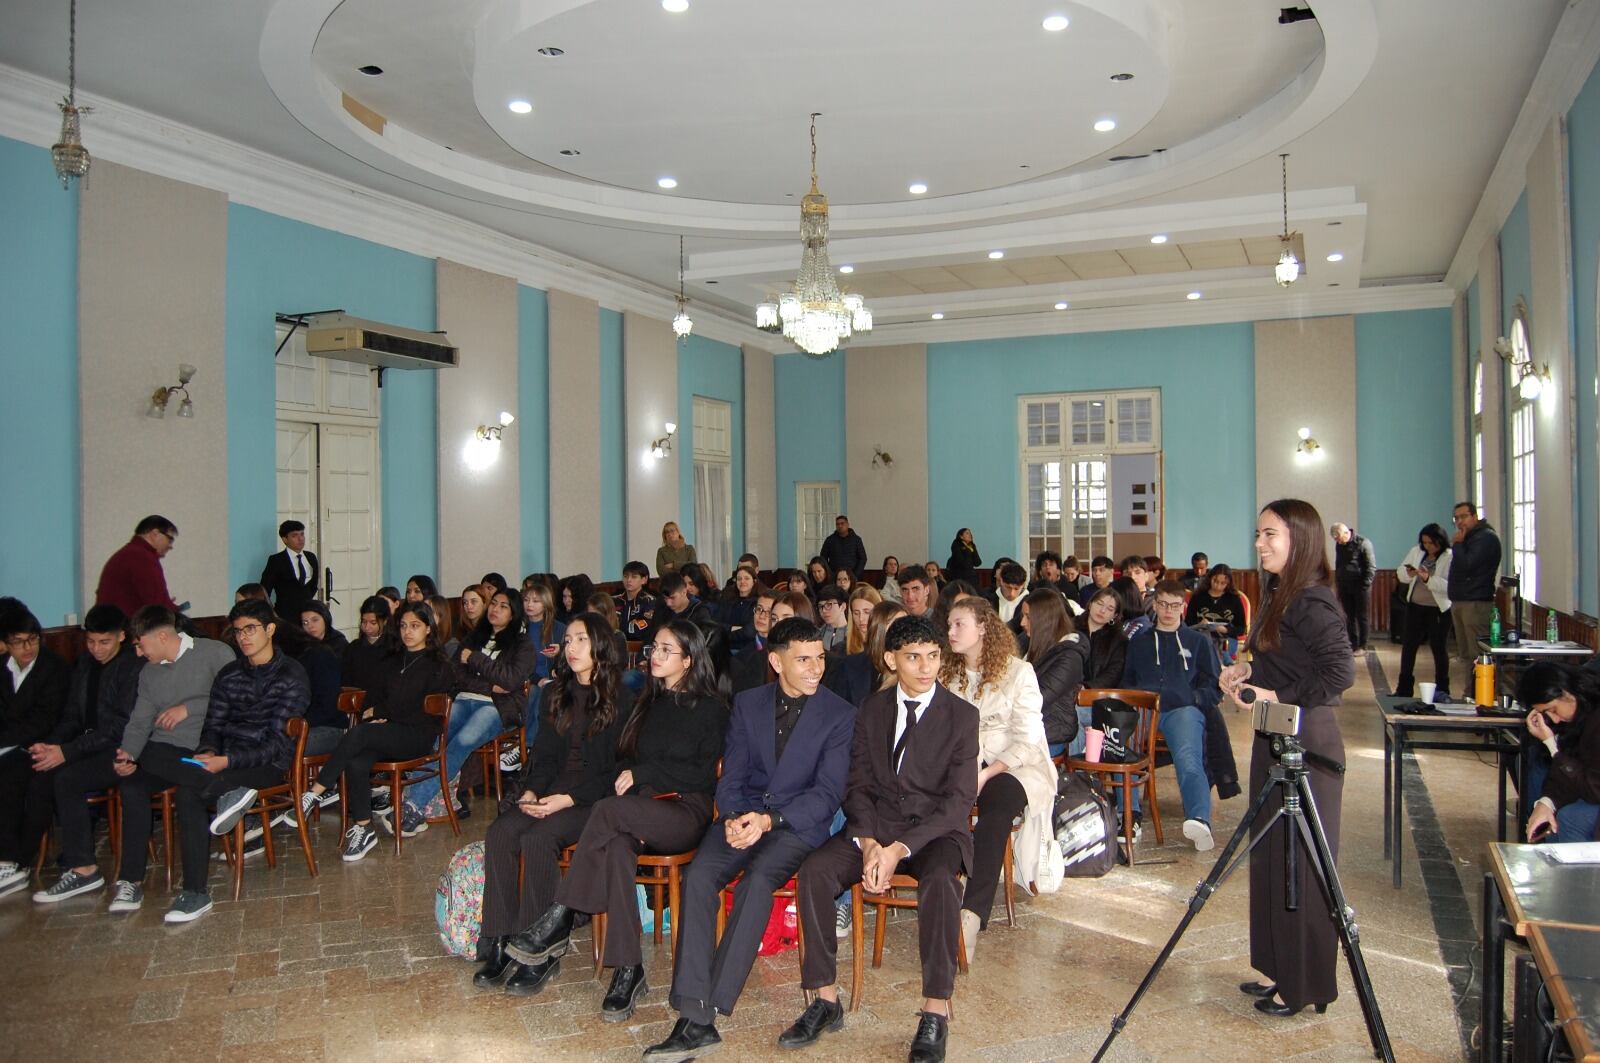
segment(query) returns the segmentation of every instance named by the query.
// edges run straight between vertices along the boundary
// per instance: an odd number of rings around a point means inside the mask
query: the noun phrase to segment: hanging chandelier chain
[[[684,283],[685,267],[684,244],[684,237],[680,234],[680,253],[679,276],[680,285],[679,300],[680,304],[684,302]]]
[[[1283,237],[1286,241],[1289,237],[1287,194],[1287,162],[1288,154],[1283,152],[1280,156],[1282,171],[1283,228]]]
[[[810,190],[811,194],[818,194],[818,183],[816,159],[817,152],[816,139],[816,119],[821,116],[821,112],[813,112],[810,116],[810,167],[811,183]]]
[[[69,89],[68,102],[69,106],[75,105],[75,61],[76,39],[76,0],[71,0],[69,18]]]

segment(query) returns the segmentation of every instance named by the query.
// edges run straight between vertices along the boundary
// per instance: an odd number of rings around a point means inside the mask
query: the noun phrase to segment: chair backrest
[[[340,711],[353,716],[358,716],[364,711],[366,691],[355,688],[345,688],[339,693],[337,706]]]
[[[1095,701],[1102,698],[1118,699],[1138,711],[1138,723],[1129,748],[1142,757],[1153,750],[1153,740],[1159,713],[1159,695],[1153,692],[1135,689],[1098,689],[1084,688],[1078,693],[1077,704],[1083,706],[1092,706]]]
[[[306,738],[309,732],[309,725],[303,717],[296,716],[289,719],[286,724],[286,732],[293,741],[294,750],[293,755],[294,770],[298,770],[303,761]]]
[[[448,718],[451,702],[450,695],[442,693],[435,693],[424,696],[424,712],[430,715]]]

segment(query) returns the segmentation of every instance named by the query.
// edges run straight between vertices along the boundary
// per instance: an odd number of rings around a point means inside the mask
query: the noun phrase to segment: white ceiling
[[[79,0],[79,88],[359,186],[469,221],[660,290],[676,290],[677,234],[688,233],[690,296],[742,318],[799,264],[797,196],[807,191],[807,114],[818,110],[820,183],[833,205],[833,255],[873,297],[882,337],[940,311],[971,335],[986,321],[1010,335],[1048,311],[1185,303],[1190,290],[1256,307],[1277,292],[1257,254],[1186,254],[1181,248],[1256,245],[1282,228],[1278,152],[1290,152],[1291,226],[1304,233],[1309,272],[1286,299],[1315,286],[1348,289],[1446,273],[1567,3],[1563,0],[1338,0],[1311,21],[1279,26],[1280,0],[873,0],[814,0],[786,7],[747,0],[691,0],[688,12],[669,15],[656,0],[328,0],[220,5],[212,0]],[[65,81],[66,1],[0,0],[0,65]],[[383,118],[381,135],[358,123],[342,105],[346,94]],[[1068,30],[1049,34],[1039,22],[1053,12],[1070,16]],[[525,117],[505,109],[513,95],[534,103]],[[1090,123],[1111,115],[1115,132],[1095,133]],[[95,151],[96,118],[88,117],[83,139]],[[680,181],[670,193],[655,187],[665,173]],[[536,54],[546,44],[566,49],[559,59]],[[927,196],[908,194],[911,180],[927,181]]]

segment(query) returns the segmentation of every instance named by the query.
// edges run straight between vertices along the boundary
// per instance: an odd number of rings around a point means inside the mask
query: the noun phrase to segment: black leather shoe
[[[615,968],[609,989],[602,1001],[601,1009],[602,1017],[606,1022],[622,1022],[631,1017],[639,999],[647,990],[644,967],[640,965]]]
[[[910,1047],[908,1058],[909,1063],[944,1063],[948,1033],[948,1017],[924,1011],[919,1013],[919,1023]]]
[[[1255,1009],[1265,1014],[1280,1017],[1288,1017],[1296,1015],[1303,1010],[1304,1005],[1291,1007],[1270,997],[1265,997],[1255,1002]],[[1328,1004],[1324,1002],[1313,1005],[1316,1014],[1325,1014]]]
[[[682,1063],[708,1053],[722,1044],[714,1025],[697,1023],[680,1016],[667,1039],[644,1050],[643,1059],[648,1063]]]
[[[536,994],[544,987],[553,975],[559,971],[560,958],[551,958],[540,964],[530,966],[511,961],[513,972],[505,983],[505,992],[512,995],[528,996]]]
[[[539,964],[552,957],[558,957],[568,951],[575,913],[561,904],[552,904],[529,929],[508,938],[505,944],[506,951],[514,960],[530,966]]]
[[[504,948],[504,938],[493,938],[489,944],[488,954],[473,979],[473,984],[480,988],[500,987],[512,975],[516,962],[507,955]]]
[[[778,1037],[779,1047],[795,1048],[808,1046],[816,1042],[824,1031],[835,1032],[844,1027],[844,1010],[841,1003],[825,1001],[819,996],[810,1003],[800,1017]]]
[[[1265,983],[1258,981],[1240,983],[1239,988],[1241,992],[1254,997],[1271,998],[1276,994],[1276,984]]]

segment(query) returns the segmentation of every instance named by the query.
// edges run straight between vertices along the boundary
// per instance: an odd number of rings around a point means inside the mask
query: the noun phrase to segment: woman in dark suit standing
[[[1302,708],[1299,739],[1306,750],[1342,765],[1345,750],[1335,715],[1342,694],[1355,679],[1343,612],[1336,597],[1324,546],[1322,518],[1311,504],[1295,498],[1270,502],[1259,514],[1255,546],[1266,578],[1264,607],[1247,643],[1251,658],[1225,668],[1220,685],[1232,696],[1251,688],[1257,700],[1295,704]],[[1269,1015],[1290,1016],[1311,1004],[1319,1014],[1336,998],[1337,934],[1308,859],[1298,863],[1299,909],[1286,910],[1285,823],[1279,823],[1251,856],[1250,877],[1251,963],[1268,981],[1241,984],[1241,991],[1260,998],[1254,1006]],[[1342,775],[1309,761],[1311,788],[1332,854],[1337,856],[1341,811]],[[1267,740],[1258,735],[1254,741],[1250,772],[1251,792],[1264,787],[1273,760]],[[1258,823],[1268,823],[1281,805],[1281,793],[1274,793],[1263,808]]]

